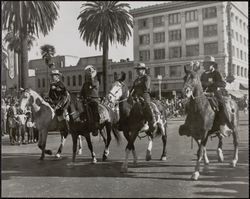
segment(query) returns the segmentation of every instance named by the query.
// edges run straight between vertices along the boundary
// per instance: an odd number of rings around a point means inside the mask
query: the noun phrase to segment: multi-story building
[[[227,8],[228,2],[214,1],[172,1],[172,2],[139,8],[130,10],[134,20],[134,27],[133,32],[134,38],[134,62],[143,62],[150,67],[150,72],[153,84],[153,89],[158,89],[158,75],[162,75],[162,91],[169,92],[174,90],[180,93],[183,86],[184,65],[193,60],[203,60],[206,55],[214,56],[221,72],[224,77],[228,76],[231,68],[228,67],[229,49],[228,45],[229,41],[228,32]],[[243,12],[235,2],[231,2],[231,9],[230,14],[231,20],[232,42],[232,69],[235,80],[231,85],[231,88],[236,89],[243,87],[248,87],[248,14]]]

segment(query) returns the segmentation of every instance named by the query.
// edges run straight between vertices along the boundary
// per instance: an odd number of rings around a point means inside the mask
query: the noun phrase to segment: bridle
[[[121,103],[122,102],[126,101],[128,98],[127,96],[126,98],[119,100],[115,100],[115,102],[114,103],[109,100],[109,97],[108,99],[109,103],[113,104],[115,106]],[[124,83],[120,82],[121,84],[121,86],[119,86],[119,90],[117,92],[120,90],[122,90],[122,88],[126,85]],[[115,98],[116,98],[115,94],[114,94],[111,92],[108,93],[113,96]]]

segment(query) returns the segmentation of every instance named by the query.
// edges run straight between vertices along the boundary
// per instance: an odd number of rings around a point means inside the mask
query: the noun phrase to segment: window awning
[[[246,90],[248,90],[248,85],[246,84],[240,83],[239,89]]]

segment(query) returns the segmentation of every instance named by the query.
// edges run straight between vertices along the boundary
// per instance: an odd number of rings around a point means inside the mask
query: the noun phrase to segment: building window
[[[129,77],[129,81],[133,80],[132,79],[132,72],[130,70],[128,73]]]
[[[217,17],[217,11],[216,7],[211,7],[207,8],[203,8],[202,11],[203,15],[203,19],[206,19],[213,18]]]
[[[169,14],[169,25],[178,24],[182,23],[181,22],[181,17],[180,13],[176,13],[172,14]]]
[[[153,27],[165,26],[164,25],[164,16],[155,16],[157,17],[153,17]]]
[[[205,43],[204,46],[204,53],[205,55],[209,55],[218,54],[218,42],[215,42],[211,43]]]
[[[70,76],[67,76],[67,85],[70,86]]]
[[[236,25],[238,25],[238,17],[236,15],[235,18]]]
[[[247,29],[246,28],[246,25],[244,21],[243,23],[243,30]]]
[[[165,42],[165,32],[158,32],[153,34],[153,39],[154,43],[160,43]]]
[[[186,29],[186,39],[191,39],[200,37],[199,36],[199,34],[198,27],[194,27],[196,28],[190,28]]]
[[[171,30],[173,31],[169,31],[169,41],[172,41],[181,40],[181,30]]]
[[[42,87],[41,86],[41,83],[39,78],[38,80],[38,88]]]
[[[241,19],[239,20],[240,28],[242,28],[242,20]]]
[[[203,27],[203,33],[204,37],[216,36],[217,34],[217,24],[213,25],[208,25]]]
[[[170,72],[169,75],[170,73],[170,77],[181,77],[182,73],[182,66],[178,65],[174,66],[170,66],[169,68]]]
[[[147,18],[145,19],[139,19],[138,22],[138,28],[140,29],[144,29],[148,28],[148,19]]]
[[[244,45],[246,45],[246,39],[247,38],[243,37]]]
[[[144,34],[146,35],[140,35],[139,38],[139,44],[142,45],[146,45],[150,43],[150,35],[148,34]]]
[[[180,58],[182,56],[181,51],[181,47],[172,47],[170,48],[169,49],[169,56],[170,60],[172,58]]]
[[[139,51],[140,61],[146,61],[150,60],[150,50],[142,50],[144,51]]]
[[[243,52],[244,51],[240,50],[240,59],[243,60]]]
[[[235,54],[235,48],[232,44],[232,55],[234,58]]]
[[[153,77],[157,78],[158,75],[162,75],[160,76],[165,77],[165,67],[163,66],[159,67],[155,67],[154,69],[155,73],[155,76]]]
[[[236,49],[237,53],[237,58],[239,58],[239,49],[238,48]]]
[[[246,52],[244,52],[244,60],[247,61],[247,57],[246,59],[247,55],[246,57]]]
[[[237,76],[241,75],[240,74],[240,66],[237,65]]]
[[[232,70],[232,74],[235,75],[236,74],[235,71],[235,64],[233,64],[232,67],[233,67]]]
[[[81,86],[82,84],[82,76],[80,75],[78,75],[78,85]]]
[[[240,43],[242,43],[242,35],[240,35]]]
[[[77,76],[73,75],[73,86],[76,86],[76,77]]]
[[[45,87],[45,79],[43,77],[42,82],[42,87]]]
[[[231,36],[233,40],[234,38],[234,32],[232,28],[231,30]]]
[[[234,15],[235,14],[231,13],[231,21],[233,24],[234,20]]]
[[[155,49],[154,52],[154,59],[156,60],[161,59],[165,59],[165,48],[161,49]]]
[[[198,19],[198,15],[197,10],[193,10],[191,11],[186,11],[185,14],[185,18],[186,22],[197,21]]]
[[[198,56],[199,54],[199,45],[190,45],[186,46],[186,55],[187,57],[192,56]]]
[[[247,69],[245,67],[244,72],[244,77],[247,77]]]
[[[114,73],[114,81],[116,81],[118,77],[117,73],[115,71]]]
[[[243,71],[243,67],[241,67],[241,74],[242,78],[244,75]]]

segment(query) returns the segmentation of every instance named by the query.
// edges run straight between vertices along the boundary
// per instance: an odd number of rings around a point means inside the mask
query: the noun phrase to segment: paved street
[[[33,144],[18,146],[10,146],[8,136],[2,137],[2,197],[139,197],[137,198],[146,197],[200,197],[232,197],[236,198],[249,196],[249,163],[248,159],[249,155],[248,139],[248,116],[241,112],[240,117],[240,129],[239,160],[236,168],[231,168],[230,163],[233,157],[233,146],[232,137],[224,139],[223,144],[225,162],[218,164],[216,152],[218,138],[209,139],[207,147],[210,161],[210,165],[208,170],[203,170],[203,163],[200,177],[198,181],[191,181],[190,177],[194,169],[197,147],[195,141],[193,149],[191,149],[191,139],[184,136],[179,136],[178,131],[179,125],[183,123],[183,119],[177,118],[169,121],[167,149],[167,161],[159,161],[162,149],[162,143],[160,138],[154,140],[152,154],[153,161],[145,162],[145,154],[147,146],[147,138],[137,139],[136,144],[137,153],[139,161],[137,167],[132,166],[132,153],[130,156],[129,172],[126,174],[120,173],[120,169],[125,156],[124,152],[126,141],[122,137],[122,142],[119,147],[113,138],[111,143],[109,159],[107,162],[101,162],[102,153],[104,146],[102,140],[98,137],[93,138],[94,149],[98,159],[97,164],[91,164],[91,156],[84,139],[84,144],[83,155],[78,155],[76,163],[73,167],[68,165],[71,161],[72,149],[72,143],[71,136],[67,139],[63,154],[62,160],[55,160],[53,156],[47,156],[43,162],[39,161],[40,153],[37,144]],[[59,146],[60,138],[59,133],[50,132],[48,137],[47,148],[52,149],[54,154]]]

